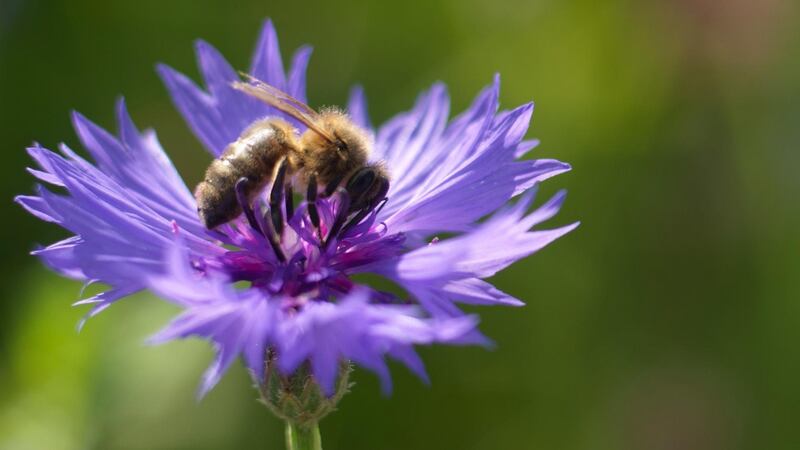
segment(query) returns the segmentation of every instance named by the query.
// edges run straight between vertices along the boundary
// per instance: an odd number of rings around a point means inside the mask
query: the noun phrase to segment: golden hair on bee
[[[362,129],[353,123],[347,114],[337,108],[328,107],[322,110],[318,115],[316,124],[334,139],[331,140],[320,134],[310,129],[301,136],[300,142],[304,156],[306,173],[316,173],[319,182],[325,185],[367,164],[371,152],[372,142],[370,136]]]

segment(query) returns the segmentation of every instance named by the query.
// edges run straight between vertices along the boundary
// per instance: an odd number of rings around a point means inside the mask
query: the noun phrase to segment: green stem
[[[304,426],[300,426],[287,422],[285,431],[286,445],[287,450],[321,450],[321,438],[318,424],[314,423]]]

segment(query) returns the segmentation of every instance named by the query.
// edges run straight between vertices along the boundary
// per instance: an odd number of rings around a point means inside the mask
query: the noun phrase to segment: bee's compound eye
[[[348,182],[346,188],[351,198],[358,197],[372,186],[376,178],[376,173],[370,168],[362,168],[353,175]]]

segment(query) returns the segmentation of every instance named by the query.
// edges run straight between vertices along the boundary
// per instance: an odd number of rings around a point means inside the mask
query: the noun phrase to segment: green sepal
[[[308,362],[303,363],[294,373],[288,376],[279,372],[277,365],[277,356],[271,351],[267,358],[265,376],[258,384],[261,400],[275,416],[298,428],[306,428],[314,426],[324,417],[335,410],[338,403],[349,390],[350,386],[349,377],[352,367],[349,361],[341,361],[335,387],[335,391],[330,397],[326,396],[322,389],[312,374]]]

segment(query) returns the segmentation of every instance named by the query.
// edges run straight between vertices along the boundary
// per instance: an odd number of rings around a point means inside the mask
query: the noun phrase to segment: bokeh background
[[[494,352],[476,348],[432,348],[422,350],[434,385],[429,388],[396,366],[394,396],[383,397],[372,374],[357,371],[355,390],[322,425],[325,449],[704,449],[800,449],[800,150],[800,51],[798,6],[789,0],[511,0],[440,0],[421,2],[116,1],[0,0],[0,92],[2,269],[0,273],[0,449],[283,449],[282,426],[257,403],[245,370],[237,364],[207,398],[196,404],[193,392],[213,353],[205,342],[187,341],[151,348],[141,342],[176,313],[175,308],[146,294],[121,302],[76,333],[75,324],[84,311],[68,306],[79,297],[79,285],[47,272],[27,251],[65,236],[65,232],[36,220],[11,203],[13,195],[32,191],[25,146],[36,140],[51,148],[62,141],[79,148],[67,115],[74,108],[113,130],[113,101],[124,93],[137,124],[154,128],[190,186],[198,181],[209,158],[178,116],[153,69],[159,61],[197,77],[191,43],[201,36],[219,48],[237,68],[246,68],[263,18],[274,18],[285,56],[305,42],[316,47],[308,72],[311,104],[343,104],[351,84],[363,83],[376,124],[411,106],[416,94],[438,79],[447,83],[457,112],[499,71],[503,77],[501,100],[507,108],[534,99],[537,107],[530,136],[544,141],[534,155],[572,162],[575,171],[544,183],[543,195],[567,187],[571,196],[552,226],[582,220],[580,229],[495,278],[499,287],[528,302],[526,307],[481,309],[483,330],[499,344]]]

